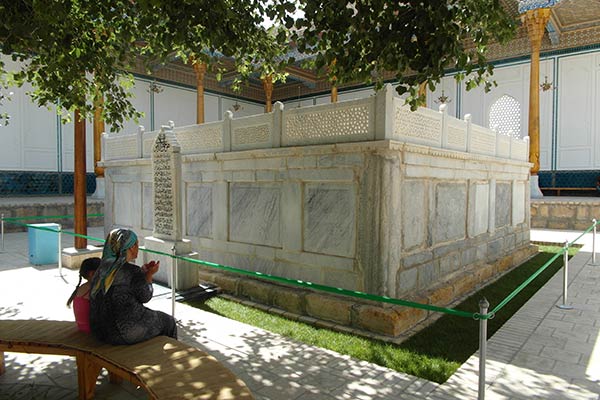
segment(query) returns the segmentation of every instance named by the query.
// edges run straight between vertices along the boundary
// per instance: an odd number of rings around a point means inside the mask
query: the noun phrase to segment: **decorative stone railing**
[[[473,124],[469,113],[461,120],[448,115],[446,105],[441,105],[438,111],[422,108],[412,112],[402,99],[393,96],[391,85],[387,85],[384,89],[369,98],[285,110],[282,103],[276,101],[273,112],[234,119],[231,112],[227,111],[221,121],[175,128],[171,125],[181,148],[181,155],[192,154],[238,151],[256,149],[381,140],[391,140],[521,161],[528,161],[529,145],[528,138],[520,139],[498,133],[493,130]],[[139,131],[132,134],[124,133],[103,135],[103,161],[150,157],[153,142],[159,131],[145,132],[141,126]]]

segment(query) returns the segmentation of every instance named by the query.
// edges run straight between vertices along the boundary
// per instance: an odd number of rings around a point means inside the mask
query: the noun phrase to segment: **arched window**
[[[489,125],[491,129],[496,129],[499,133],[519,138],[521,133],[521,118],[520,103],[514,98],[507,95],[503,95],[491,105],[489,113]]]

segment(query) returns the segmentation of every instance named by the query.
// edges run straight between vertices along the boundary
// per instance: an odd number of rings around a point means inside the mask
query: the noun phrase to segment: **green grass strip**
[[[69,219],[74,218],[74,215],[61,215],[57,216],[36,216],[14,217],[3,217],[2,220],[6,222],[10,222],[23,220],[44,219]],[[87,216],[88,218],[95,217],[102,217],[105,215],[101,213],[99,214],[88,214]]]

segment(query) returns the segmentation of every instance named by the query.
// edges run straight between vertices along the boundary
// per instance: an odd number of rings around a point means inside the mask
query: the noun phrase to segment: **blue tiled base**
[[[0,171],[0,196],[6,197],[11,196],[46,195],[60,195],[73,193],[73,187],[74,177],[72,172],[68,172],[24,171]],[[86,173],[86,194],[93,194],[96,189],[96,178],[94,173]]]
[[[600,170],[578,170],[574,171],[540,171],[538,172],[540,188],[555,187],[595,187],[597,182],[598,177],[600,177]]]

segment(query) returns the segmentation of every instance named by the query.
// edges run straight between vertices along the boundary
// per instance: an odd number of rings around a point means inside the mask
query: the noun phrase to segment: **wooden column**
[[[97,177],[104,177],[104,168],[97,165],[101,159],[101,136],[105,131],[105,125],[102,116],[103,99],[101,96],[98,101],[95,103],[93,131],[94,147],[94,172]]]
[[[531,44],[531,56],[530,79],[528,129],[528,133],[530,140],[529,161],[534,164],[531,169],[531,175],[536,175],[540,168],[539,158],[540,156],[540,135],[539,112],[539,82],[540,52],[541,44],[545,31],[545,27],[550,16],[550,9],[546,8],[541,8],[528,11],[520,17],[526,27]]]
[[[427,81],[426,81],[419,84],[418,94],[419,96],[423,96],[425,100],[423,107],[426,107],[427,105],[426,101],[427,95]]]
[[[337,85],[336,87],[335,84],[331,87],[331,103],[337,103],[338,99],[338,90]]]
[[[193,61],[193,65],[196,77],[197,87],[197,114],[196,123],[201,124],[205,122],[204,103],[204,79],[207,68],[207,63],[200,61]]]
[[[268,75],[263,78],[263,87],[265,94],[265,112],[268,113],[272,111],[272,98],[273,84],[272,75]]]
[[[76,234],[87,235],[87,214],[86,191],[86,120],[80,118],[79,111],[75,110],[74,133],[74,231]],[[87,249],[87,239],[75,236],[75,249]]]

